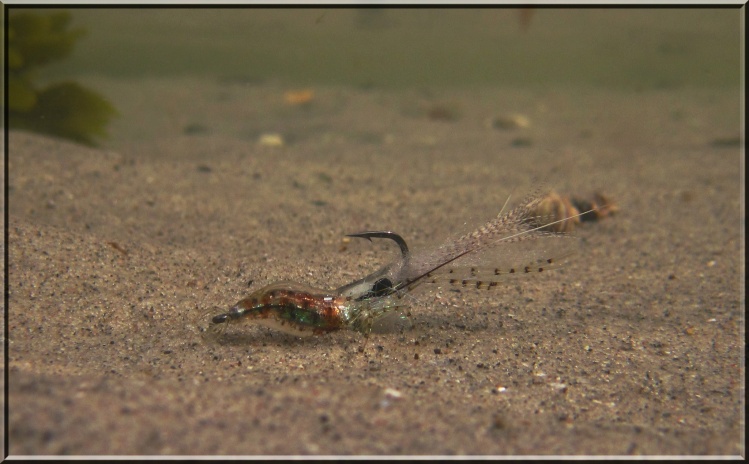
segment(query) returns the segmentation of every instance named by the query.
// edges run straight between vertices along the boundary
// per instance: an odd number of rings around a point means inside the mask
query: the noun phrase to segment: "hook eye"
[[[405,258],[408,256],[409,250],[407,245],[404,239],[398,234],[394,232],[390,231],[367,231],[351,234],[347,234],[347,236],[352,237],[366,238],[371,241],[371,238],[384,238],[392,240],[399,246],[403,257]]]

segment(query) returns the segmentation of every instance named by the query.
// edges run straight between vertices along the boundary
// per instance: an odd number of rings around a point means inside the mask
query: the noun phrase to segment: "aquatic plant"
[[[66,10],[47,13],[16,11],[10,10],[8,20],[8,83],[8,93],[9,127],[22,129],[57,136],[88,145],[96,145],[95,139],[107,136],[106,127],[110,120],[118,113],[105,98],[73,81],[60,82],[41,87],[33,82],[37,79],[39,68],[53,61],[60,60],[70,55],[77,40],[86,33],[82,28],[69,29],[70,15]]]

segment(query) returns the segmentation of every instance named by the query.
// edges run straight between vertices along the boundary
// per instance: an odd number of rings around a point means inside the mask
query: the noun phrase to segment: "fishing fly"
[[[326,290],[288,281],[276,282],[255,291],[226,310],[211,316],[206,330],[218,335],[229,325],[239,323],[254,323],[299,336],[322,334],[341,329],[352,329],[368,335],[375,320],[387,314],[404,308],[404,297],[424,283],[445,282],[450,285],[480,289],[496,287],[501,280],[510,275],[539,273],[556,268],[566,255],[555,246],[541,245],[570,236],[558,226],[590,212],[576,214],[549,212],[548,202],[549,194],[537,191],[527,197],[516,207],[506,212],[502,209],[498,216],[472,232],[446,242],[440,246],[413,253],[403,238],[393,231],[366,231],[348,235],[369,240],[375,238],[392,240],[400,248],[400,256],[367,276],[333,290]]]

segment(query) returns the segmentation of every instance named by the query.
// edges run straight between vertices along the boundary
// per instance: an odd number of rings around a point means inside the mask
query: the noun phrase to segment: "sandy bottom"
[[[374,89],[319,88],[308,106],[285,104],[280,84],[188,80],[97,83],[124,115],[113,129],[115,150],[95,150],[19,131],[9,134],[9,453],[16,455],[182,454],[187,455],[418,455],[743,454],[744,368],[743,226],[739,100],[735,91],[680,89],[638,93],[490,89],[459,92],[386,92]],[[386,327],[367,338],[350,330],[302,339],[257,326],[242,326],[218,340],[204,340],[196,330],[212,307],[226,308],[253,290],[280,279],[331,289],[367,274],[398,254],[391,242],[343,241],[344,234],[367,230],[395,229],[416,249],[465,231],[498,213],[509,194],[512,204],[542,182],[561,192],[585,195],[600,189],[619,203],[620,214],[576,229],[576,254],[562,270],[508,281],[490,292],[434,286],[416,291],[410,308],[413,326]],[[493,119],[515,113],[528,117],[530,128],[496,128]],[[258,143],[264,134],[280,134],[284,146]]]

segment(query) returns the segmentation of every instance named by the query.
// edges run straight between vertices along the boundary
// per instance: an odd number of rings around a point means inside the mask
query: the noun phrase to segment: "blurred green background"
[[[739,87],[740,79],[741,8],[662,9],[644,8],[613,9],[553,8],[434,9],[316,8],[292,9],[155,9],[71,8],[72,26],[84,28],[88,34],[78,42],[69,59],[48,65],[41,77],[52,80],[90,74],[125,78],[201,75],[252,81],[275,77],[298,85],[327,84],[386,87],[427,86],[528,86],[567,85],[630,89],[663,89],[691,86]]]

